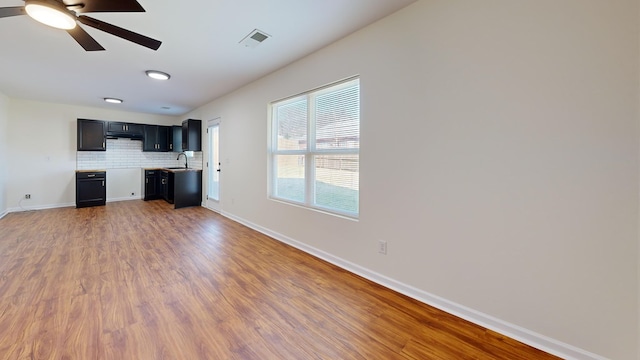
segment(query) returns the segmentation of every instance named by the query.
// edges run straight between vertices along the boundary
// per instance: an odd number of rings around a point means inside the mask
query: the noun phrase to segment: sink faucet
[[[189,167],[188,166],[187,159],[188,159],[186,153],[182,152],[178,154],[178,156],[176,160],[179,160],[181,155],[184,155],[185,159],[185,169]]]

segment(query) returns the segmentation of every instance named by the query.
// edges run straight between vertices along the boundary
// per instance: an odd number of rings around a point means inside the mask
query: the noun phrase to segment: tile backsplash
[[[76,152],[76,169],[80,170],[136,168],[165,167],[173,167],[184,166],[184,157],[180,156],[180,160],[176,160],[178,153],[172,152],[142,152],[142,140],[132,140],[124,138],[107,139],[107,151],[80,151]],[[202,152],[194,152],[194,156],[187,159],[190,168],[203,169],[203,157]]]

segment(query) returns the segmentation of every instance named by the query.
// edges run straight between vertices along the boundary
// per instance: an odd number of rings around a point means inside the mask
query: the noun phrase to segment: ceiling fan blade
[[[83,29],[79,26],[74,27],[76,28],[66,31],[87,51],[100,51],[105,50],[100,44]]]
[[[70,10],[74,10],[77,13],[102,12],[145,12],[144,8],[135,0],[64,0],[62,1]]]
[[[135,43],[144,46],[153,50],[157,50],[160,46],[162,42],[114,25],[86,16],[79,16],[77,20],[86,25]]]
[[[24,5],[19,7],[8,7],[0,8],[0,18],[9,17],[14,16],[25,15],[26,13],[24,9]]]

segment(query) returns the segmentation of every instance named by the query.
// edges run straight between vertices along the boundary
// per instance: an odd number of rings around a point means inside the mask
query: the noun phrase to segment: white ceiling
[[[138,0],[145,9],[145,13],[87,13],[87,15],[162,41],[159,51],[154,51],[95,29],[83,26],[107,51],[86,52],[65,31],[51,28],[36,22],[27,16],[0,18],[0,92],[11,97],[58,103],[111,108],[128,111],[172,115],[181,115],[241,86],[255,80],[339,39],[415,1],[409,0],[198,0],[185,1],[164,0]],[[256,28],[272,36],[253,50],[240,45],[239,41]],[[164,82],[148,79],[143,72],[149,68],[169,72],[173,78]],[[124,100],[123,105],[104,104],[103,97],[116,97]],[[19,6],[24,4],[22,0],[3,0],[0,7]]]

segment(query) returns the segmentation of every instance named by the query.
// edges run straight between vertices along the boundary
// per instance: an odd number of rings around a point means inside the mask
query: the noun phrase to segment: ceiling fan
[[[98,51],[105,50],[99,43],[77,24],[78,22],[146,47],[156,51],[162,45],[160,41],[145,36],[85,15],[78,14],[94,12],[146,12],[136,0],[25,0],[25,6],[5,7],[0,9],[0,18],[23,15],[27,15],[40,22],[53,27],[66,30],[86,51]]]

